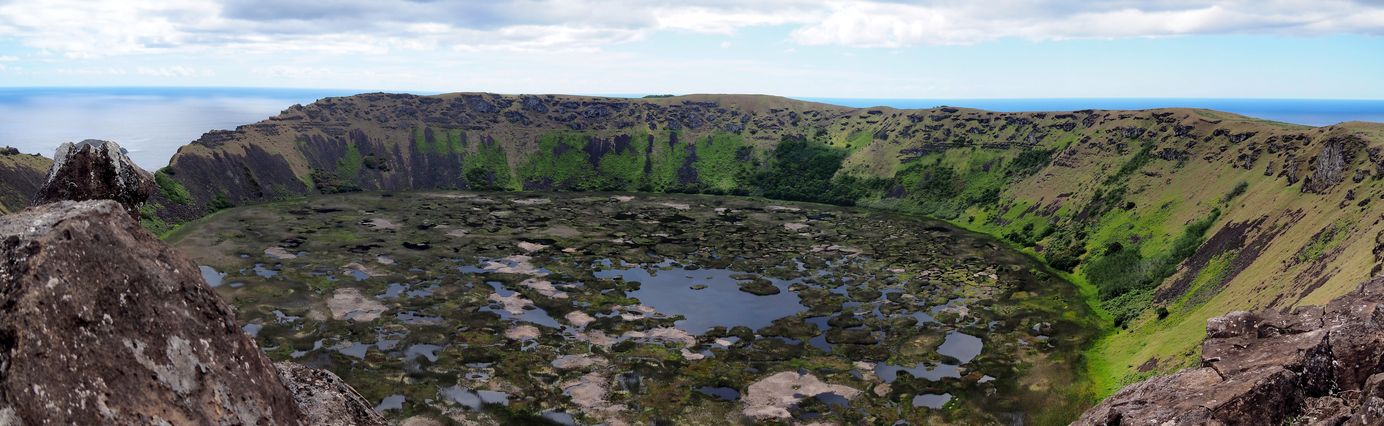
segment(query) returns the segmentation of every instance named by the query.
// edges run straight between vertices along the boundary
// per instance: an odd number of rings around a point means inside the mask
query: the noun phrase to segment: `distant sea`
[[[113,140],[125,147],[134,161],[146,169],[154,170],[165,166],[179,147],[192,141],[209,130],[226,129],[263,120],[295,104],[307,104],[324,97],[349,95],[369,90],[286,89],[251,88],[0,88],[0,146],[13,146],[26,153],[38,153],[51,156],[58,143],[91,138]],[[857,107],[884,106],[899,108],[926,108],[944,105],[1000,111],[1060,111],[1084,109],[1142,109],[1164,107],[1190,107],[1214,109],[1277,121],[1317,126],[1352,120],[1384,122],[1384,100],[1167,99],[877,99],[799,98],[806,100]]]
[[[324,97],[350,95],[359,91],[290,89],[204,88],[0,88],[0,146],[13,146],[25,153],[38,153],[50,157],[61,142],[100,139],[115,141],[128,151],[132,160],[141,167],[152,171],[167,165],[178,148],[196,139],[209,130],[228,129],[266,119],[295,104],[307,104]]]

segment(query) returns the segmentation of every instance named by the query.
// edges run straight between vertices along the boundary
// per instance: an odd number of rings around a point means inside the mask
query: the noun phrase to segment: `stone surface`
[[[1362,283],[1357,290],[1330,302],[1326,307],[1302,307],[1289,312],[1234,312],[1208,321],[1207,336],[1202,349],[1202,367],[1152,379],[1126,387],[1086,412],[1075,425],[1172,425],[1215,424],[1384,425],[1384,307],[1384,277]]]
[[[43,205],[0,218],[0,414],[0,423],[47,424],[299,424],[303,415],[267,358],[236,322],[233,311],[203,282],[197,266],[138,226],[121,205],[112,201],[60,202]]]
[[[337,376],[329,371],[310,368],[291,362],[280,362],[275,365],[281,378],[300,407],[309,424],[325,426],[343,426],[354,425],[369,426],[386,424],[382,416],[374,410],[371,404]]]
[[[34,202],[35,205],[65,200],[78,201],[108,199],[118,201],[132,217],[138,218],[138,208],[152,193],[155,185],[153,176],[133,163],[118,144],[108,141],[86,140],[76,144],[64,142],[56,151],[53,164],[48,174],[47,180],[40,188]]]
[[[750,385],[744,400],[745,405],[743,416],[760,421],[790,419],[792,415],[789,409],[806,399],[829,393],[848,400],[852,399],[861,394],[859,390],[843,385],[829,384],[822,381],[813,375],[789,371],[785,371],[767,377]]]

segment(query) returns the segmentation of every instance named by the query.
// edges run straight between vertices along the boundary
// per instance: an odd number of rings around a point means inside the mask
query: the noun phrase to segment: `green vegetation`
[[[316,190],[322,193],[328,194],[350,192],[357,192],[362,189],[355,183],[354,179],[347,180],[342,178],[334,171],[319,169],[314,169],[311,174],[310,178],[313,183]]]
[[[509,168],[507,157],[502,147],[497,144],[480,144],[476,151],[463,157],[463,177],[466,181],[469,188],[473,190],[493,191],[517,189]]]
[[[1297,263],[1303,263],[1314,262],[1322,258],[1328,252],[1340,244],[1349,233],[1352,227],[1352,223],[1348,221],[1339,221],[1323,229],[1294,255],[1294,257]]]
[[[1105,185],[1115,185],[1123,182],[1133,173],[1146,165],[1153,159],[1152,150],[1156,145],[1150,141],[1141,145],[1140,150],[1133,155],[1130,159],[1126,161],[1116,173],[1107,177],[1104,182]]]
[[[436,129],[429,127],[415,128],[411,130],[413,140],[418,149],[424,152],[432,154],[444,154],[461,152],[465,145],[465,134],[459,129]]]
[[[218,193],[215,199],[210,202],[208,207],[213,211],[217,211],[226,209],[234,207],[234,203],[230,202],[225,193]]]
[[[728,193],[743,186],[743,182],[747,182],[750,171],[750,160],[753,154],[751,147],[745,145],[739,135],[727,133],[719,133],[708,137],[696,145],[697,160],[695,164],[699,182],[706,190],[701,192]]]
[[[592,143],[591,136],[577,132],[562,132],[544,135],[539,140],[538,149],[518,171],[518,175],[526,188],[537,188],[541,189],[564,188],[580,191],[605,191],[628,190],[634,188],[637,183],[628,175],[604,175],[591,161],[585,150],[588,143]],[[613,153],[610,155],[636,155],[627,153]],[[601,157],[599,161],[604,161],[605,157]]]
[[[852,177],[836,177],[837,173],[848,153],[846,149],[833,148],[821,143],[805,140],[800,137],[785,136],[774,151],[773,160],[769,168],[754,176],[753,182],[765,197],[786,200],[819,202],[842,205],[852,205],[865,193],[860,180]]]
[[[348,143],[346,152],[337,162],[337,166],[335,172],[337,176],[349,181],[354,182],[358,176],[361,169],[364,165],[364,161],[363,157],[354,143]]]
[[[453,187],[490,191],[523,190],[729,193],[847,205],[858,204],[936,217],[991,236],[1044,261],[1078,286],[1087,303],[1096,308],[1109,337],[1072,363],[1087,363],[1094,396],[1104,396],[1122,384],[1194,363],[1206,318],[1233,309],[1266,305],[1282,289],[1250,290],[1282,281],[1265,277],[1267,268],[1234,264],[1238,251],[1197,254],[1199,268],[1178,271],[1179,265],[1195,253],[1218,223],[1243,225],[1268,215],[1265,225],[1245,227],[1257,234],[1273,229],[1295,246],[1261,254],[1300,275],[1307,264],[1327,264],[1320,289],[1297,303],[1320,302],[1363,273],[1332,255],[1357,240],[1342,224],[1359,224],[1338,210],[1368,217],[1379,201],[1367,195],[1346,202],[1339,200],[1347,188],[1357,195],[1379,193],[1381,181],[1344,182],[1329,194],[1299,195],[1299,188],[1284,189],[1262,170],[1283,171],[1283,155],[1244,156],[1247,145],[1224,145],[1221,138],[1204,141],[1209,131],[1260,132],[1253,141],[1305,130],[1197,111],[1107,114],[1085,122],[1083,114],[1014,115],[935,111],[808,115],[809,110],[757,102],[724,107],[756,110],[750,121],[674,122],[654,115],[625,115],[605,126],[587,126],[581,121],[517,131],[500,117],[494,130],[431,129],[422,125],[384,130],[384,140],[409,149],[395,174],[416,154],[461,162]],[[374,183],[358,177],[372,169],[388,173],[390,154],[362,155],[363,146],[347,146],[341,158],[303,168],[302,158],[287,158],[303,183],[322,192],[351,192]],[[215,189],[196,188],[196,202],[176,179],[156,175],[165,208],[187,203],[214,209],[229,206]],[[1152,303],[1156,288],[1178,272],[1189,274],[1190,286],[1179,298]],[[1384,131],[1356,126],[1375,145]],[[280,182],[269,182],[276,196],[295,195]],[[1140,373],[1134,370],[1154,358],[1156,366]],[[1301,218],[1284,219],[1282,211],[1299,211]],[[789,112],[799,113],[803,124],[787,117]],[[1234,301],[1220,294],[1233,289]],[[1225,123],[1200,122],[1202,116]],[[1312,135],[1306,146],[1320,143]]]
[[[143,204],[139,207],[140,221],[141,226],[155,235],[161,235],[170,231],[176,227],[169,224],[165,221],[157,216],[157,212],[162,206],[153,202]]]
[[[1244,194],[1247,190],[1248,186],[1248,182],[1240,181],[1234,188],[1222,198],[1222,203],[1228,203],[1238,197]]]
[[[1213,210],[1209,216],[1189,224],[1181,235],[1174,241],[1165,254],[1147,255],[1142,247],[1135,245],[1128,247],[1117,241],[1109,242],[1103,250],[1095,255],[1082,269],[1086,277],[1097,286],[1102,307],[1113,315],[1116,326],[1122,325],[1140,314],[1149,307],[1154,289],[1165,279],[1174,273],[1178,264],[1193,254],[1200,245],[1206,231],[1220,215],[1220,210]]]
[[[171,168],[166,167],[157,171],[154,175],[156,184],[162,196],[171,201],[183,205],[191,205],[192,201],[192,197],[188,191],[182,184],[172,177]]]
[[[1020,178],[1030,176],[1048,165],[1051,161],[1054,150],[1050,149],[1031,149],[1020,152],[1008,165],[1005,172],[1008,177],[1015,178]]]

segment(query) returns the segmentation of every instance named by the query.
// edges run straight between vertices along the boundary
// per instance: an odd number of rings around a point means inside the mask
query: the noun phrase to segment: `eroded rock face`
[[[139,205],[149,198],[154,188],[154,179],[152,175],[136,166],[126,155],[119,145],[111,141],[85,140],[77,144],[63,143],[57,150],[47,180],[40,188],[34,202],[35,205],[65,200],[78,201],[108,199],[118,201],[131,216],[137,218]]]
[[[1356,291],[1334,300],[1324,307],[1303,307],[1287,312],[1235,312],[1209,320],[1202,350],[1202,367],[1151,379],[1126,387],[1087,412],[1074,424],[1085,425],[1301,424],[1358,425],[1384,424],[1384,277],[1364,282]]]
[[[290,362],[281,362],[274,365],[306,417],[308,424],[324,426],[346,426],[351,425],[370,426],[386,424],[383,418],[373,409],[371,404],[337,376],[329,371],[311,368]]]
[[[197,266],[139,227],[119,203],[106,200],[50,203],[0,218],[0,415],[0,424],[301,424],[304,417],[272,364],[235,321],[233,311],[202,281]],[[64,166],[55,168],[60,174],[80,169]]]

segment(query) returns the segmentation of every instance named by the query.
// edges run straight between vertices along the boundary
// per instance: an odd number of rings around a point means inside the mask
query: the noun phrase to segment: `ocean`
[[[307,104],[324,97],[352,95],[366,90],[235,88],[0,88],[0,146],[13,146],[23,152],[51,155],[59,143],[87,139],[115,140],[128,150],[132,161],[151,171],[165,166],[178,148],[210,130],[229,129],[268,118],[295,104]],[[1215,109],[1276,121],[1317,126],[1355,120],[1384,122],[1384,100],[1210,99],[889,99],[798,98],[855,107],[886,106],[898,108],[925,108],[944,105],[1003,111],[1059,111],[1085,109],[1142,109],[1164,107],[1191,107]]]
[[[351,95],[358,91],[321,90],[219,88],[0,88],[0,146],[13,146],[25,153],[37,153],[52,157],[57,146],[63,142],[98,139],[115,141],[128,151],[131,160],[151,172],[165,166],[178,148],[196,139],[209,130],[232,129],[239,125],[254,123],[274,115],[295,104],[308,104],[322,97]]]

